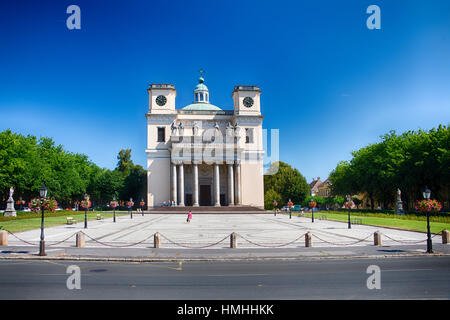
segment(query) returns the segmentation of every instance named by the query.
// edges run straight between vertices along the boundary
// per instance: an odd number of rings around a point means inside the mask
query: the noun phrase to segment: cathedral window
[[[156,129],[158,130],[157,138],[157,142],[165,142],[165,129],[164,127],[160,127]]]

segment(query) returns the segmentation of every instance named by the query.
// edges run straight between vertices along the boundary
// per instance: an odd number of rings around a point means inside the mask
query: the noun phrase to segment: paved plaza
[[[305,246],[304,234],[309,232],[313,235],[312,239],[313,247],[338,247],[373,246],[373,232],[378,231],[382,232],[383,245],[425,245],[426,234],[424,233],[361,225],[353,225],[349,230],[346,223],[316,219],[313,224],[310,218],[294,217],[290,219],[288,215],[279,214],[275,217],[273,213],[257,214],[198,214],[194,212],[192,222],[186,223],[186,215],[180,214],[134,214],[132,219],[127,215],[117,217],[117,223],[113,222],[111,218],[88,222],[88,229],[84,229],[84,221],[76,224],[45,228],[45,238],[47,247],[53,245],[60,247],[75,247],[75,233],[82,231],[86,234],[86,248],[148,248],[153,247],[153,234],[158,231],[161,235],[161,248],[174,248],[211,249],[230,248],[230,234],[234,231],[237,235],[237,248],[297,248]],[[15,234],[21,240],[9,234],[9,246],[20,246],[35,245],[39,244],[40,230],[36,229]],[[441,242],[440,236],[436,236],[432,239],[437,243]]]

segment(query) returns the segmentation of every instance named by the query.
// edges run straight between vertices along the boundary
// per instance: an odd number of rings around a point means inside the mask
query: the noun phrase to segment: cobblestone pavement
[[[230,244],[229,236],[234,231],[237,235],[237,243],[239,248],[269,248],[273,247],[290,248],[297,248],[305,246],[304,234],[308,232],[312,234],[313,247],[320,247],[373,246],[373,232],[378,231],[382,232],[383,245],[426,245],[426,234],[424,233],[360,225],[353,225],[349,230],[346,223],[316,219],[313,224],[310,218],[296,217],[289,219],[288,215],[279,214],[275,217],[272,213],[260,214],[198,214],[194,212],[192,221],[187,224],[185,215],[179,214],[134,214],[132,219],[128,216],[119,216],[115,224],[110,217],[101,221],[88,221],[88,228],[84,230],[84,221],[73,225],[63,225],[44,229],[46,246],[71,247],[75,246],[75,234],[80,231],[86,234],[86,248],[111,247],[146,248],[153,246],[153,234],[158,231],[161,235],[161,248],[208,248],[212,249],[229,248]],[[40,230],[36,229],[15,234],[20,240],[13,235],[9,235],[9,246],[20,246],[35,245],[39,244]],[[435,235],[433,241],[441,243],[440,235]]]

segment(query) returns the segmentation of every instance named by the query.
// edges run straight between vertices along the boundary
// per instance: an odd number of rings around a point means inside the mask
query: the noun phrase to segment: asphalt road
[[[324,260],[308,261],[197,262],[175,263],[137,263],[17,260],[0,261],[0,299],[171,299],[182,300],[205,299],[211,300],[226,299],[240,300],[283,299],[450,299],[450,257],[406,257],[404,258]],[[80,266],[81,278],[81,289],[68,290],[66,283],[70,274],[65,272],[70,265]],[[366,273],[369,265],[378,265],[381,271],[380,278],[381,289],[368,290],[366,282],[370,274]]]

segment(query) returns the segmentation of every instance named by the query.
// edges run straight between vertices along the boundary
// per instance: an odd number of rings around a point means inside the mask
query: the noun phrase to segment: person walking
[[[192,220],[192,215],[191,210],[189,210],[187,218],[187,222],[190,223],[191,218]]]

